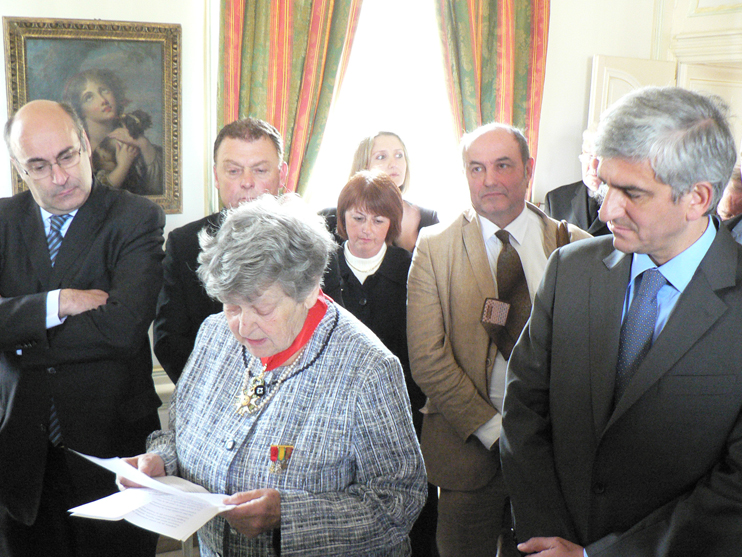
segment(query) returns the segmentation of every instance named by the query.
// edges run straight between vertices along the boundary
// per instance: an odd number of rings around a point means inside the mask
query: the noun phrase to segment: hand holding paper
[[[165,476],[165,465],[163,460],[159,455],[148,453],[139,456],[121,459],[126,463],[143,473],[149,477],[156,478]],[[117,475],[117,483],[120,487],[127,488],[129,487],[134,488],[142,487],[141,485],[126,478],[127,477]]]
[[[150,477],[124,460],[118,458],[104,459],[78,453],[77,454],[117,474],[121,484],[138,485],[143,487],[129,489],[69,510],[75,516],[104,520],[119,520],[124,519],[140,527],[175,539],[186,540],[197,530],[219,513],[234,508],[234,505],[225,505],[221,502],[228,496],[221,494],[211,494],[201,486],[174,476]]]

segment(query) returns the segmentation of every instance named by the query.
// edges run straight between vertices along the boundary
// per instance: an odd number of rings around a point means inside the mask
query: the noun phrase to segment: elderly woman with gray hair
[[[204,486],[208,491],[230,495],[224,502],[237,506],[207,523],[199,532],[201,557],[221,555],[409,555],[408,533],[425,500],[426,476],[412,423],[401,364],[364,326],[323,294],[319,283],[335,245],[322,220],[294,196],[264,197],[229,211],[216,237],[202,231],[199,275],[209,295],[223,302],[224,312],[209,317],[201,327],[193,352],[177,385],[170,407],[170,429],[153,433],[148,442],[148,453],[128,460],[150,476],[177,475]]]

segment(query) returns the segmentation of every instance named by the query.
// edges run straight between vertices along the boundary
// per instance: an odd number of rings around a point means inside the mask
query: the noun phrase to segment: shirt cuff
[[[49,329],[64,323],[65,318],[59,318],[59,301],[61,290],[58,289],[48,292],[46,303],[46,328]]]
[[[487,449],[490,450],[499,438],[501,430],[502,420],[502,415],[498,413],[487,422],[474,431],[474,435],[478,438]]]

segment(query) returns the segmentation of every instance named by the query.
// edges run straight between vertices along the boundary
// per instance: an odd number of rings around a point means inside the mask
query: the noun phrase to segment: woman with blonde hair
[[[362,170],[378,170],[388,174],[403,195],[409,190],[410,176],[409,159],[406,147],[400,137],[395,133],[387,131],[381,131],[362,138],[354,155],[350,178]],[[435,211],[421,207],[404,200],[401,230],[393,244],[413,252],[420,229],[440,222]],[[335,208],[322,210],[321,214],[327,219],[328,227],[336,233],[337,215]]]

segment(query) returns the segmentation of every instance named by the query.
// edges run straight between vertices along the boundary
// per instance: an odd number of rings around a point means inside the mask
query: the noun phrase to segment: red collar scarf
[[[327,301],[331,299],[320,290],[317,301],[311,309],[309,310],[303,326],[301,330],[291,345],[285,350],[268,357],[261,358],[261,362],[266,366],[266,371],[270,371],[280,366],[305,346],[314,333],[318,325],[324,316],[328,306]]]

